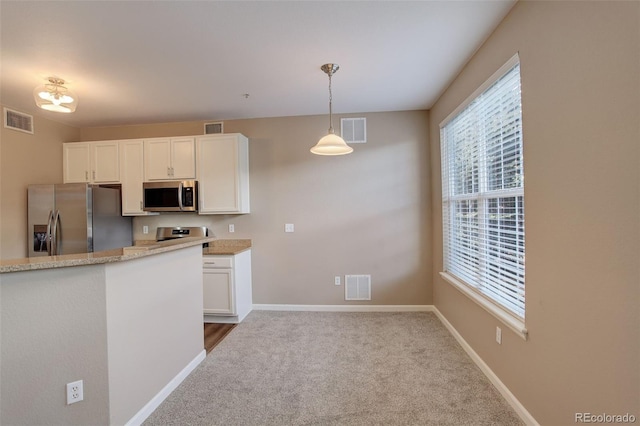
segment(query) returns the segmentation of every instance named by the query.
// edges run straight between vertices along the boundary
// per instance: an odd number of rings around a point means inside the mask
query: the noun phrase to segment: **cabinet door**
[[[199,214],[208,214],[249,213],[248,151],[248,141],[243,135],[217,135],[198,138],[198,155],[199,205]]]
[[[144,141],[144,168],[145,180],[166,180],[171,179],[171,143],[169,138],[164,139],[150,139]]]
[[[175,138],[171,139],[171,175],[173,179],[195,179],[196,175],[195,152],[195,140],[192,136],[191,138]]]
[[[203,310],[204,314],[232,315],[236,315],[233,286],[233,269],[223,269],[203,268]]]
[[[84,183],[90,181],[90,148],[88,143],[65,143],[63,146],[63,183]]]
[[[120,157],[122,190],[122,215],[143,215],[147,213],[142,210],[143,192],[142,184],[144,180],[144,145],[142,140],[120,141]]]
[[[99,183],[116,183],[120,182],[119,151],[119,145],[118,141],[107,141],[103,142],[93,142],[89,144],[91,153],[91,162],[92,168],[90,178],[92,182]]]

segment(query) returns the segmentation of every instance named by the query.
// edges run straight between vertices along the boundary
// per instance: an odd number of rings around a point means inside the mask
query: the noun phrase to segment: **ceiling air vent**
[[[223,122],[213,122],[211,123],[205,123],[204,126],[205,134],[222,134],[223,132]]]
[[[4,126],[7,128],[27,133],[32,134],[34,133],[33,128],[33,116],[26,114],[13,110],[4,107]]]
[[[345,142],[350,143],[366,143],[366,118],[341,118],[341,135]]]

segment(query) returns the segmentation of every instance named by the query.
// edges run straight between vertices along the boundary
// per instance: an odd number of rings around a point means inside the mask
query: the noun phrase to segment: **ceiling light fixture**
[[[319,140],[317,144],[309,150],[314,154],[321,155],[342,155],[351,153],[354,149],[347,145],[345,141],[339,136],[335,134],[332,124],[332,100],[331,79],[333,74],[338,71],[339,65],[330,63],[322,65],[321,70],[327,74],[329,78],[329,127],[328,134]]]
[[[49,82],[35,88],[33,94],[37,106],[43,109],[50,111],[66,113],[73,113],[76,109],[78,98],[74,93],[64,86],[65,82],[63,79],[56,77],[50,77],[46,80]]]

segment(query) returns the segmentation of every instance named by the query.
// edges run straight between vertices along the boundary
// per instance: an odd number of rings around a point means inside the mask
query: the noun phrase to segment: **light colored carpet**
[[[517,415],[459,345],[433,313],[363,313],[254,311],[228,335],[146,421],[145,425],[404,425],[522,425]]]

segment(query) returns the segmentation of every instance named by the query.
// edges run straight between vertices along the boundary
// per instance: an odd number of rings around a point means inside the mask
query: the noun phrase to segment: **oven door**
[[[193,181],[167,181],[165,182],[147,182],[143,183],[143,210],[153,212],[194,212],[197,208],[197,182]]]

